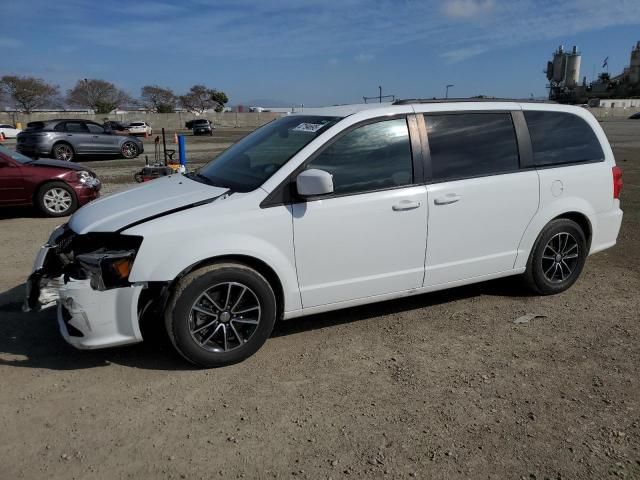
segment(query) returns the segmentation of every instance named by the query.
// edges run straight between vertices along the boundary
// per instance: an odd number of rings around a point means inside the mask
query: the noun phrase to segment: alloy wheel
[[[261,306],[258,298],[254,291],[244,284],[236,282],[224,282],[216,285],[204,291],[196,300],[192,306],[189,315],[189,331],[193,339],[200,347],[213,352],[226,352],[237,349],[246,343],[256,331],[261,317]]]
[[[52,213],[57,214],[63,213],[70,209],[73,201],[70,193],[66,189],[55,187],[57,188],[52,188],[45,192],[43,198],[43,202],[46,209]]]
[[[72,148],[68,145],[62,144],[64,145],[57,145],[55,148],[55,155],[56,159],[66,161],[71,161],[73,158],[73,152]]]
[[[551,238],[543,250],[542,261],[542,269],[546,278],[551,282],[556,283],[561,283],[568,279],[574,271],[578,263],[580,251],[578,243],[572,235],[566,232],[560,232]]]
[[[137,148],[133,142],[125,142],[122,147],[122,153],[125,158],[130,158],[134,157],[137,153]]]

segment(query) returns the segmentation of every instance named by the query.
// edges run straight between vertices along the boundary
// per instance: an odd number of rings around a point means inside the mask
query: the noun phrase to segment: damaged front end
[[[70,281],[88,280],[92,289],[102,291],[130,285],[128,278],[136,254],[142,242],[141,237],[123,235],[115,233],[92,233],[81,235],[76,234],[65,224],[54,230],[48,241],[39,251],[34,264],[33,271],[27,282],[27,288],[24,311],[39,310],[52,306],[59,298],[57,291]]]
[[[47,243],[39,251],[35,261],[33,271],[27,282],[24,310],[29,311],[47,308],[58,303],[58,321],[62,335],[70,343],[79,348],[97,348],[141,341],[138,323],[138,300],[144,285],[130,283],[128,279],[134,260],[142,242],[141,237],[123,235],[116,233],[91,233],[80,235],[72,231],[66,224],[54,230]]]

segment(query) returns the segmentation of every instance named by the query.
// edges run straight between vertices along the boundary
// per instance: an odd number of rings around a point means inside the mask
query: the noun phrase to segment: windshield
[[[254,190],[260,186],[288,161],[294,155],[324,131],[339,121],[341,117],[295,115],[281,118],[260,128],[227,149],[218,157],[201,168],[196,176],[202,178],[209,183],[216,186],[229,188],[234,191],[241,192],[246,192]]]
[[[18,163],[25,164],[30,163],[34,160],[15,151],[9,149],[1,145],[0,146],[0,154],[2,154],[9,157],[15,161],[20,162]]]

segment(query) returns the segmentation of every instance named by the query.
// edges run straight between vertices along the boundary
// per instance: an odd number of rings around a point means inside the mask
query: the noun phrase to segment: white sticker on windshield
[[[315,133],[316,132],[324,126],[324,124],[304,123],[299,124],[299,125],[292,129],[292,131]]]

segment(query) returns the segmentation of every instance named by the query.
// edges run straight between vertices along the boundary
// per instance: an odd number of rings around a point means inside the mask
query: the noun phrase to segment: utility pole
[[[446,86],[445,99],[449,98],[448,97],[448,92],[450,87],[454,87],[456,85],[452,84],[447,84]]]
[[[379,86],[379,103],[382,103],[382,88],[383,87]]]

